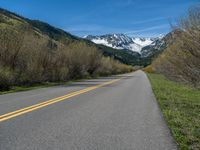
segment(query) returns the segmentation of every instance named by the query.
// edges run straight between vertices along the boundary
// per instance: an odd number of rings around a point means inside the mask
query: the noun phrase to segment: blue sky
[[[4,8],[17,13],[23,16],[33,19],[38,19],[49,23],[50,24],[63,29],[75,35],[82,36],[90,34],[95,35],[100,35],[110,33],[124,33],[130,36],[135,36],[152,37],[157,36],[160,34],[164,34],[170,31],[170,22],[175,22],[179,16],[184,16],[190,6],[195,4],[199,2],[199,0],[0,0],[0,7]]]

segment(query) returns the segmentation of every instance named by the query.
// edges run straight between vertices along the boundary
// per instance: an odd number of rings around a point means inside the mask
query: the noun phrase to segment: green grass
[[[50,87],[62,85],[68,85],[74,82],[79,82],[83,81],[87,79],[92,79],[91,77],[87,77],[83,79],[76,79],[64,82],[49,82],[37,84],[32,85],[28,86],[14,86],[10,88],[12,89],[5,91],[0,91],[0,95],[12,93],[17,92],[27,91],[37,89]]]
[[[170,129],[171,129],[173,135],[178,145],[181,150],[200,150],[200,90],[194,89],[190,87],[170,81],[163,76],[162,75],[154,74],[148,74],[148,76],[151,82],[153,90],[158,101],[162,111]]]
[[[29,86],[15,86],[11,87],[11,89],[7,91],[0,91],[0,95],[12,93],[17,92],[27,91],[37,89],[50,87],[62,85],[68,85],[74,82],[79,82],[83,81],[87,79],[94,79],[91,77],[85,77],[81,79],[75,79],[65,82],[49,82],[38,84],[33,85]]]
[[[59,83],[54,82],[56,83],[46,83],[38,84],[30,86],[15,86],[10,89],[11,90],[5,91],[0,91],[0,95],[11,93],[18,92],[26,91],[36,89],[48,87],[61,85],[65,84],[69,84],[69,82],[63,83],[65,82],[61,83],[57,82]]]

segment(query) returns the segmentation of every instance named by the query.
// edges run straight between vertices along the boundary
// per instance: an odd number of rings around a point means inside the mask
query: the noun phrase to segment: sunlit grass
[[[154,74],[148,74],[150,80],[152,85],[153,90],[158,101],[160,105],[161,109],[168,124],[171,129],[172,133],[175,138],[180,149],[185,150],[199,150],[200,148],[200,91],[196,89],[170,81],[164,77],[160,75]]]

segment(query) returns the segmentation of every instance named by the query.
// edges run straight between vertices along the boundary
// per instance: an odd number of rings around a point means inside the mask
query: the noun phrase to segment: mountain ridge
[[[24,28],[24,30],[31,29],[29,30],[36,32],[34,33],[39,34],[46,37],[46,36],[50,38],[50,40],[54,40],[58,42],[60,42],[67,45],[70,43],[75,42],[82,42],[89,46],[93,46],[97,48],[103,55],[111,57],[123,63],[130,65],[137,65],[139,60],[138,59],[138,54],[132,52],[127,50],[128,51],[115,51],[117,50],[106,46],[99,45],[94,43],[89,40],[73,35],[70,33],[66,31],[53,26],[45,22],[38,20],[32,20],[19,15],[2,8],[0,8],[0,28],[4,28],[4,27],[17,31],[21,30],[21,28]]]
[[[149,38],[141,37],[130,37],[124,34],[120,33],[121,34],[113,34],[97,35],[98,36],[90,35],[84,36],[84,38],[89,40],[97,44],[100,44],[117,49],[127,49],[136,52],[141,53],[142,48],[146,46],[150,45],[155,41],[161,38],[159,37],[147,37]]]
[[[112,42],[113,39],[118,39],[113,43],[117,46],[113,48],[114,47],[110,46],[101,44],[97,44],[91,41],[91,39],[87,38],[83,38],[73,35],[70,33],[58,28],[51,25],[45,22],[37,20],[33,20],[26,18],[14,13],[4,9],[0,8],[0,28],[7,28],[10,30],[20,31],[22,27],[23,28],[28,32],[33,32],[39,36],[44,37],[42,38],[47,38],[55,43],[60,43],[65,45],[66,46],[71,43],[76,42],[82,42],[88,46],[92,46],[96,47],[98,51],[102,53],[104,56],[108,56],[113,58],[125,64],[131,65],[135,66],[133,65],[145,66],[151,63],[152,59],[154,56],[150,51],[154,51],[155,47],[156,46],[150,45],[157,40],[162,40],[158,38],[149,38],[147,42],[146,39],[148,38],[136,38],[138,37],[132,38],[127,36],[123,34],[108,34],[105,36],[110,36],[109,40]],[[129,50],[132,48],[136,48],[138,51]],[[162,45],[162,42],[158,42],[154,44],[161,43]],[[157,51],[163,51],[163,49],[159,50]],[[143,55],[143,53],[147,54],[148,55]],[[143,49],[146,48],[145,50]]]

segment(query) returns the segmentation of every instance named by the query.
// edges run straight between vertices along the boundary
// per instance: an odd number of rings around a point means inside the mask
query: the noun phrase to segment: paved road
[[[141,70],[137,72],[113,77],[109,77],[78,82],[72,84],[67,86],[60,86],[10,94],[0,96],[0,150],[177,150],[176,146],[166,125],[156,101],[152,92],[150,84],[145,74]],[[64,95],[69,96],[64,100],[58,99],[57,103],[55,98]],[[22,110],[13,113],[7,114],[20,109]],[[53,99],[47,103],[41,103]],[[80,92],[71,93],[78,90]],[[27,107],[34,105],[34,107]],[[115,79],[121,79],[119,81]],[[41,105],[35,105],[39,103]]]

